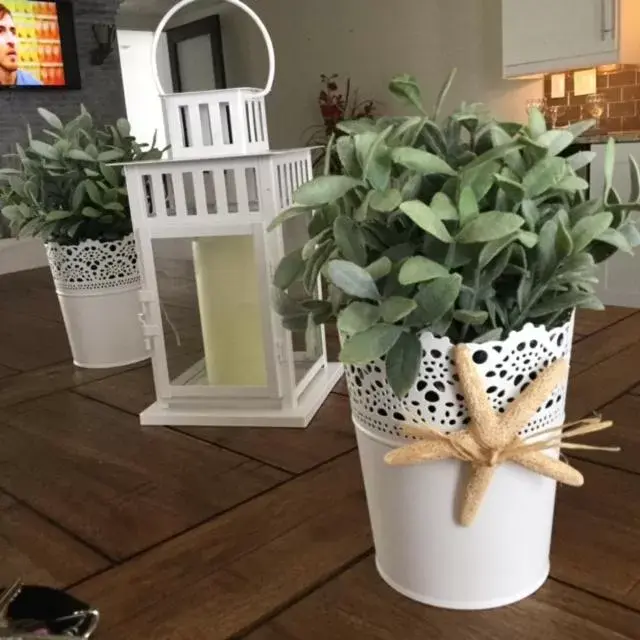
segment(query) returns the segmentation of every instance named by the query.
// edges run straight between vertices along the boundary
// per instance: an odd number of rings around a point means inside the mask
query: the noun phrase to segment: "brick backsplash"
[[[100,122],[113,121],[125,115],[124,94],[117,45],[114,51],[101,66],[91,66],[90,61],[90,52],[96,45],[91,28],[94,23],[103,23],[114,24],[119,4],[119,0],[75,0],[73,4],[77,44],[82,86],[81,90],[61,90],[55,89],[36,91],[4,90],[0,93],[0,166],[6,162],[1,155],[12,150],[16,142],[23,141],[26,136],[26,126],[28,122],[36,130],[42,127],[43,122],[37,113],[37,107],[46,107],[64,119],[73,118],[79,111],[82,102]]]
[[[622,65],[612,68],[604,67],[596,70],[596,79],[597,93],[603,95],[605,102],[605,112],[599,122],[599,126],[589,133],[603,133],[627,131],[640,131],[640,66],[630,65]],[[544,92],[548,106],[559,106],[557,126],[564,126],[573,122],[591,117],[586,110],[587,96],[576,96],[573,92],[573,72],[566,72],[566,95],[562,98],[551,99],[551,75],[545,76],[544,87]]]

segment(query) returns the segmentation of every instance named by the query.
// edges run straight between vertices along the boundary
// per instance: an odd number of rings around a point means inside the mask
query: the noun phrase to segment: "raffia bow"
[[[497,466],[505,462],[516,463],[534,472],[571,486],[582,486],[584,479],[581,473],[566,462],[547,455],[544,451],[554,449],[577,449],[618,452],[618,447],[601,447],[565,442],[570,439],[607,429],[613,426],[612,422],[591,418],[540,431],[529,437],[521,437],[517,434],[531,419],[537,410],[560,382],[568,376],[569,364],[564,360],[558,360],[545,369],[520,395],[502,415],[495,412],[485,391],[485,385],[473,362],[469,348],[464,345],[454,347],[454,357],[461,385],[471,420],[468,428],[447,435],[427,424],[423,427],[405,426],[405,432],[420,440],[390,451],[385,457],[386,463],[394,466],[413,465],[435,460],[456,459],[471,464],[471,472],[465,486],[459,518],[460,524],[467,527],[473,523]]]

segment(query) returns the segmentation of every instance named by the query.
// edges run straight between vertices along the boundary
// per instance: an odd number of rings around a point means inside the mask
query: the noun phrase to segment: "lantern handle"
[[[267,83],[264,89],[258,93],[255,97],[263,97],[269,94],[272,89],[275,76],[275,56],[273,43],[266,27],[255,11],[239,0],[223,0],[241,9],[251,17],[258,27],[264,39],[266,44],[269,63],[269,70]],[[197,0],[181,0],[167,12],[160,22],[154,34],[152,46],[152,66],[155,82],[160,96],[166,95],[162,85],[158,68],[157,59],[158,50],[161,36],[166,26],[172,17],[183,8],[195,2]]]

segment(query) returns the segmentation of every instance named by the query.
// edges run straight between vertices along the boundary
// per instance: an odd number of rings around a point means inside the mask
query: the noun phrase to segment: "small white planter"
[[[48,243],[46,250],[60,304],[75,366],[86,368],[106,368],[122,366],[138,362],[149,357],[145,344],[139,316],[141,311],[139,298],[140,284],[138,261],[134,236],[129,236],[119,241],[103,242],[88,240],[70,246]]]
[[[428,463],[411,467],[388,467],[383,460],[386,453],[410,441],[402,432],[403,423],[426,424],[448,431],[464,428],[467,413],[455,375],[450,341],[425,333],[421,335],[423,356],[419,378],[405,400],[398,400],[386,383],[383,361],[360,367],[348,366],[346,372],[376,552],[378,572],[389,585],[409,598],[435,606],[454,609],[486,609],[511,604],[535,592],[545,581],[549,572],[549,556],[556,487],[555,482],[513,464],[500,465],[471,527],[462,527],[457,523],[459,489],[467,471],[463,463],[452,460]],[[552,360],[570,357],[574,320],[553,331],[529,325],[500,342],[469,344],[496,411],[504,407]],[[529,434],[564,421],[566,383],[558,389],[520,434]]]

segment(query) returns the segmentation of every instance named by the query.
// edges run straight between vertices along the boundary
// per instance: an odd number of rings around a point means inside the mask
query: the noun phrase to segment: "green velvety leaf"
[[[568,228],[567,222],[562,217],[558,216],[558,226],[556,238],[556,254],[562,259],[572,254],[574,248],[571,234]]]
[[[327,274],[330,281],[345,293],[353,297],[374,300],[379,300],[380,294],[373,278],[365,269],[353,263],[342,260],[333,260],[329,263]]]
[[[283,316],[282,321],[282,326],[286,329],[293,332],[305,332],[308,326],[309,316],[309,312],[305,312],[300,314],[289,316]]]
[[[470,325],[480,325],[485,323],[488,318],[488,312],[480,310],[463,310],[462,309],[454,311],[453,316],[454,319],[462,323]]]
[[[65,155],[70,159],[78,161],[95,162],[97,160],[81,149],[72,149]]]
[[[574,171],[578,171],[591,163],[596,157],[596,153],[591,151],[580,151],[569,157],[567,161],[570,166]]]
[[[46,221],[51,222],[66,219],[74,215],[72,212],[63,210],[56,210],[49,212],[46,216]]]
[[[479,211],[478,200],[477,200],[473,190],[469,187],[464,187],[461,192],[458,204],[458,208],[460,223],[463,226],[467,224],[479,215]]]
[[[129,121],[123,118],[119,118],[116,123],[116,127],[119,134],[122,138],[128,138],[131,134],[131,127]]]
[[[552,129],[542,134],[536,139],[536,143],[547,147],[550,155],[556,156],[574,142],[574,135],[569,131],[565,129]]]
[[[380,358],[388,353],[403,333],[403,329],[399,326],[379,323],[365,331],[358,333],[349,338],[344,343],[340,355],[341,362],[348,364],[367,364]]]
[[[115,162],[122,159],[126,153],[121,149],[114,149],[112,150],[107,150],[98,154],[97,161],[104,163]]]
[[[569,219],[571,225],[575,225],[580,219],[594,215],[603,211],[603,204],[601,200],[597,199],[593,199],[581,203],[577,205],[569,211]]]
[[[419,200],[415,200],[401,203],[400,210],[406,215],[420,228],[444,242],[451,242],[452,238],[443,222],[432,209]]]
[[[537,259],[537,271],[545,279],[551,275],[556,267],[558,260],[556,252],[556,240],[558,224],[557,220],[552,219],[545,222],[540,231],[536,253]],[[575,245],[575,238],[574,241],[574,251],[578,251]]]
[[[420,189],[423,180],[423,176],[419,174],[416,174],[409,177],[404,184],[401,189],[402,200],[412,200],[416,198]]]
[[[544,157],[533,166],[526,174],[523,179],[523,185],[525,192],[527,198],[533,198],[557,186],[565,176],[566,170],[566,165],[563,158],[555,157]]]
[[[557,188],[561,190],[573,192],[578,191],[583,191],[589,189],[589,183],[585,180],[577,176],[573,176],[569,175],[559,182]]]
[[[367,253],[364,238],[359,226],[354,220],[344,215],[340,215],[335,219],[333,227],[334,237],[336,245],[345,259],[363,267],[366,263]]]
[[[604,174],[605,181],[604,190],[604,198],[607,202],[607,197],[613,185],[613,180],[615,161],[615,140],[610,137],[607,144],[605,153]]]
[[[508,197],[517,202],[520,202],[524,197],[525,193],[523,185],[519,182],[518,182],[500,174],[495,174],[494,178],[496,182],[507,195]]]
[[[458,212],[451,200],[444,192],[439,192],[434,195],[430,205],[433,212],[442,220],[458,220]]]
[[[271,291],[272,305],[278,315],[285,316],[290,316],[302,314],[305,310],[298,301],[294,299],[284,291],[276,288],[272,288]]]
[[[362,170],[356,156],[355,144],[354,139],[347,135],[348,136],[341,136],[337,139],[335,144],[337,153],[345,173],[350,176],[357,179],[361,178],[362,174]]]
[[[462,277],[458,274],[452,274],[445,277],[439,278],[425,284],[420,285],[419,291],[414,298],[420,307],[422,316],[424,320],[427,324],[435,321],[443,316],[452,308],[456,301],[460,292],[462,284]]]
[[[497,341],[502,339],[502,329],[497,328],[489,331],[475,338],[473,342],[477,344],[483,344],[492,341]]]
[[[539,109],[534,107],[529,109],[529,119],[528,126],[531,137],[535,140],[544,134],[547,130],[545,119]]]
[[[102,214],[101,212],[92,207],[84,207],[82,210],[82,215],[88,218],[99,218]]]
[[[359,134],[375,132],[377,131],[375,124],[369,119],[362,118],[362,119],[343,121],[336,124],[337,129],[351,136],[359,135]]]
[[[520,230],[517,234],[517,238],[520,243],[524,246],[530,249],[536,246],[538,242],[538,237],[535,233],[527,231]]]
[[[7,218],[10,222],[14,222],[21,221],[24,217],[20,209],[17,205],[8,205],[2,208],[2,215]]]
[[[296,205],[300,205],[306,207],[316,207],[328,204],[337,200],[345,195],[350,191],[361,184],[359,180],[346,176],[320,176],[302,185],[294,194],[294,201]]]
[[[289,288],[294,281],[301,277],[304,271],[305,264],[301,254],[301,249],[297,249],[284,257],[280,262],[275,272],[273,282],[276,287],[285,290]]]
[[[117,187],[120,183],[120,179],[118,173],[114,168],[110,166],[105,164],[100,164],[100,170],[102,174],[108,183],[113,187]]]
[[[581,121],[571,124],[565,128],[574,136],[574,139],[582,135],[587,131],[595,126],[598,122],[594,119],[589,119]]]
[[[302,280],[303,286],[306,292],[310,295],[315,295],[318,285],[318,279],[322,270],[326,264],[332,257],[336,257],[337,251],[332,242],[327,241],[317,249],[310,258],[306,261],[304,274]]]
[[[496,240],[488,242],[483,246],[478,259],[478,264],[481,269],[483,269],[505,248],[518,238],[518,233],[514,232]]]
[[[396,396],[401,399],[406,396],[418,377],[422,350],[419,338],[415,333],[402,333],[388,353],[385,362],[387,379]]]
[[[102,197],[100,191],[95,183],[90,181],[85,181],[85,187],[87,194],[93,203],[99,206],[102,206]]]
[[[638,202],[640,199],[640,169],[636,160],[631,154],[629,157],[630,181],[631,185],[630,194],[629,198],[630,202]]]
[[[391,296],[383,301],[380,308],[384,322],[392,324],[398,322],[407,316],[417,308],[417,304],[413,299],[396,296]]]
[[[403,200],[402,194],[395,187],[382,192],[375,191],[372,195],[369,202],[372,209],[381,212],[392,212],[398,209]]]
[[[432,119],[435,121],[438,119],[443,103],[450,89],[456,75],[457,69],[453,68],[450,73],[447,79],[441,88],[436,102]]]
[[[623,224],[617,229],[627,240],[631,247],[636,248],[634,247],[640,246],[640,233],[637,228],[635,223],[632,221]]]
[[[410,147],[399,147],[392,150],[391,155],[394,162],[423,175],[441,174],[453,176],[457,176],[457,172],[453,169],[440,157],[423,150]]]
[[[50,160],[59,160],[59,154],[53,146],[43,142],[36,140],[32,140],[29,148],[40,156]]]
[[[521,211],[522,215],[526,221],[526,223],[530,230],[534,230],[537,228],[537,224],[540,218],[540,212],[536,204],[532,200],[526,199],[521,202]]]
[[[409,258],[403,263],[398,276],[399,284],[408,285],[428,281],[449,275],[448,271],[445,267],[438,263],[422,256],[414,256]]]
[[[516,231],[523,225],[524,219],[515,214],[495,211],[491,211],[481,214],[463,227],[456,238],[456,241],[465,244],[470,243],[487,242],[499,239]]]
[[[340,332],[345,335],[351,335],[365,331],[377,323],[381,317],[380,307],[360,301],[355,301],[340,312],[337,321],[337,327]]]
[[[533,307],[529,314],[531,318],[536,318],[552,314],[564,310],[569,310],[575,307],[597,309],[604,309],[603,305],[590,293],[574,291],[562,293]]]
[[[270,232],[287,221],[295,218],[299,216],[310,212],[312,208],[304,206],[295,206],[283,211],[274,218],[269,225],[267,230]]]
[[[574,245],[574,251],[577,252],[584,250],[588,245],[604,233],[610,227],[613,220],[613,215],[609,212],[602,212],[594,215],[580,219],[574,226],[571,232]]]
[[[77,210],[81,208],[83,202],[86,194],[86,187],[84,181],[77,185],[74,191],[71,202],[73,210]]]
[[[49,111],[43,108],[38,108],[38,112],[41,117],[47,122],[47,124],[58,131],[63,131],[63,124],[60,119],[56,115]]]
[[[388,188],[391,174],[391,158],[389,150],[384,141],[390,130],[388,127],[384,132],[378,133],[366,133],[360,134],[355,137],[355,145],[357,157],[362,169],[363,178],[369,182],[376,190],[383,191]]]
[[[533,280],[530,274],[527,273],[522,275],[517,289],[516,296],[517,305],[519,310],[522,311],[525,307],[529,298],[530,298]]]
[[[383,256],[378,259],[366,267],[366,271],[370,274],[373,279],[377,281],[387,276],[391,272],[392,266],[392,262],[387,256]]]
[[[504,162],[516,175],[521,176],[524,174],[526,168],[522,156],[518,150],[507,153],[504,157]],[[509,135],[501,126],[496,123],[492,123],[491,130],[491,139],[494,147],[498,147],[504,145],[508,145],[513,142],[512,136]]]
[[[406,74],[396,76],[392,79],[389,85],[389,89],[392,94],[407,104],[415,106],[420,111],[424,113],[424,109],[422,103],[420,89],[416,79],[413,76]]]
[[[633,254],[633,248],[627,239],[624,234],[612,228],[609,228],[602,233],[597,239],[616,248],[621,251],[629,254]]]

